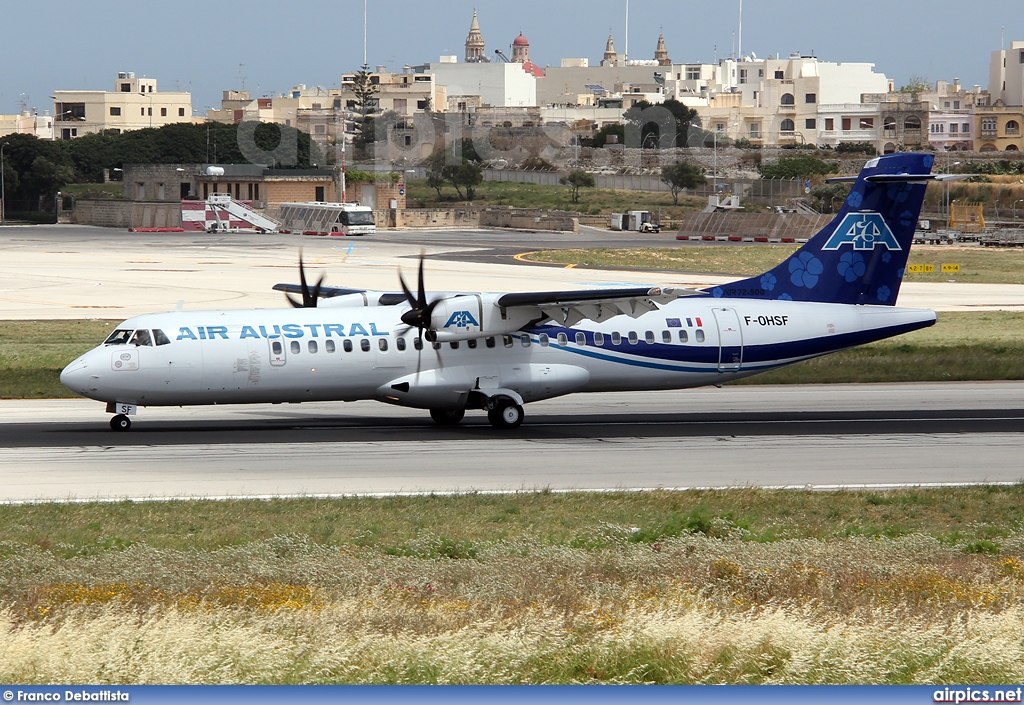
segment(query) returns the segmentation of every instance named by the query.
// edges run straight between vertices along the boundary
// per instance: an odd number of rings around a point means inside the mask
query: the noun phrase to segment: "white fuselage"
[[[461,408],[473,390],[509,389],[528,402],[576,392],[686,388],[727,382],[798,361],[931,325],[936,319],[933,311],[887,307],[703,297],[680,298],[635,318],[620,314],[600,324],[586,320],[569,329],[549,323],[467,341],[414,345],[419,333],[399,321],[405,305],[160,313],[137,316],[119,325],[119,330],[163,332],[168,342],[159,345],[103,344],[71,363],[60,376],[63,383],[78,394],[103,401],[147,406],[374,399],[418,408]]]

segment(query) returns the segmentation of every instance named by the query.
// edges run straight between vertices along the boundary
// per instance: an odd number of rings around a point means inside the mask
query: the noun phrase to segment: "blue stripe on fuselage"
[[[639,342],[635,345],[628,344],[596,346],[593,341],[593,332],[569,328],[544,326],[526,329],[533,342],[538,343],[537,334],[544,333],[553,339],[560,331],[571,337],[582,331],[587,337],[586,347],[548,343],[550,347],[596,359],[653,369],[684,372],[707,372],[709,367],[687,367],[683,364],[719,366],[719,344],[707,344],[703,346]],[[874,329],[794,341],[757,345],[743,345],[742,370],[767,369],[776,365],[810,358],[891,337],[932,325],[929,321],[902,324]],[[644,345],[642,352],[637,349]]]

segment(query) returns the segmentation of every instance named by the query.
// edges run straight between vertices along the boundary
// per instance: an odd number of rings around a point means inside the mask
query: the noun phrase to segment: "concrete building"
[[[158,92],[156,79],[138,78],[131,72],[120,72],[117,77],[113,91],[75,90],[57,90],[54,94],[54,138],[59,139],[72,139],[79,136],[111,129],[122,132],[152,127],[157,128],[173,123],[192,122],[191,94],[187,92]]]
[[[937,151],[970,151],[974,149],[974,140],[975,134],[974,125],[975,119],[972,109],[940,109],[931,111],[929,115],[929,131],[928,140],[930,147]]]
[[[679,81],[684,81],[683,88],[696,97],[707,96],[707,106],[703,107],[697,99],[693,103],[704,123],[734,139],[745,139],[762,146],[784,146],[790,144],[817,144],[834,146],[842,142],[869,142],[880,146],[878,128],[881,115],[878,106],[861,106],[863,93],[888,92],[891,82],[884,75],[874,72],[872,63],[835,63],[819,61],[816,57],[794,54],[786,59],[729,59],[721,61],[718,67],[692,65],[676,68],[677,90]]]
[[[30,134],[42,139],[53,139],[53,119],[48,110],[44,110],[42,116],[34,109],[30,111],[26,109],[16,115],[0,115],[0,137],[12,134]]]
[[[990,72],[989,91],[992,102],[1001,101],[1004,106],[1019,106],[1024,105],[1024,41],[1015,41],[1010,44],[1010,49],[992,52],[990,66]]]
[[[435,83],[444,88],[446,95],[471,97],[479,96],[481,105],[491,107],[533,107],[537,105],[537,95],[538,79],[531,73],[525,71],[523,65],[516,63],[458,63],[445,60],[412,68],[415,76],[432,75]],[[446,105],[445,101],[437,105]]]
[[[1020,152],[1024,147],[1022,140],[1022,126],[1024,126],[1024,107],[1003,105],[1001,100],[996,100],[992,106],[975,107],[974,116],[976,135],[974,143],[975,149],[980,152],[1001,151]]]
[[[930,131],[930,103],[917,93],[887,92],[888,93],[866,94],[862,97],[863,104],[877,104],[882,129],[880,142],[875,145],[880,153],[886,154],[898,151],[912,151],[928,147]]]

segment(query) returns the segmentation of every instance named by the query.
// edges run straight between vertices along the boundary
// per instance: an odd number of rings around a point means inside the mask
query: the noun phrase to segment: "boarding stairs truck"
[[[376,232],[374,212],[371,207],[354,203],[312,202],[281,203],[279,214],[281,225],[291,232],[312,235],[329,235],[333,236],[354,235],[368,235]]]
[[[215,221],[208,224],[208,231],[213,232],[226,232],[237,229],[231,226],[231,220],[246,222],[259,232],[277,232],[280,224],[275,220],[259,213],[240,202],[233,199],[230,194],[222,194],[216,193],[210,195],[206,202],[208,209],[213,211]]]

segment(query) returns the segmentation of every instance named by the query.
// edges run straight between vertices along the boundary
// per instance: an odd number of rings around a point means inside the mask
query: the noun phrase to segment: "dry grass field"
[[[718,492],[420,497],[374,499],[22,506],[0,508],[0,681],[28,683],[1001,683],[1024,680],[1024,534],[1021,530],[1024,490],[1019,486],[887,492],[816,493],[746,490]]]

